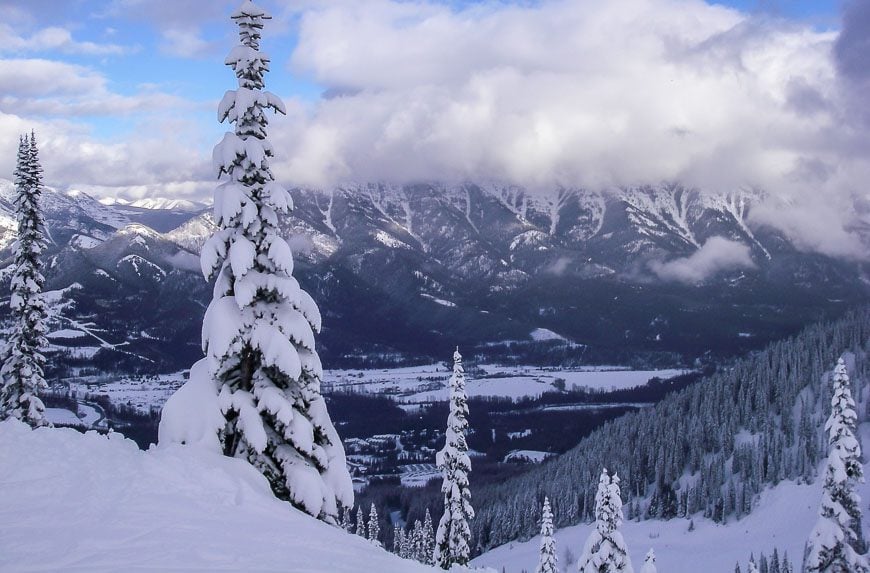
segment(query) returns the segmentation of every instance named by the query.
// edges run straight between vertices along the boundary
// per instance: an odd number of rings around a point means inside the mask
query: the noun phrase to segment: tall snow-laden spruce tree
[[[582,555],[578,561],[578,572],[583,573],[634,573],[624,540],[618,529],[623,520],[621,494],[619,486],[620,481],[616,473],[611,477],[605,467],[601,474],[595,500],[595,513],[596,521],[595,528],[586,541]]]
[[[444,512],[437,527],[434,555],[435,565],[444,569],[448,569],[455,564],[466,566],[470,558],[470,543],[471,535],[469,520],[474,518],[468,477],[471,467],[465,434],[468,427],[468,410],[464,371],[462,365],[462,357],[457,348],[453,355],[454,361],[453,373],[450,379],[449,414],[448,418],[445,445],[436,455],[436,462],[443,475],[442,492],[444,496]]]
[[[40,256],[45,248],[44,219],[39,203],[42,191],[42,174],[35,134],[31,133],[31,138],[21,137],[15,173],[16,194],[15,205],[18,227],[18,236],[14,251],[13,273],[11,283],[10,309],[14,324],[3,352],[3,362],[0,372],[0,419],[16,418],[36,427],[48,425],[44,412],[44,405],[38,396],[39,392],[47,388],[43,375],[45,360],[42,352],[47,345],[45,324],[46,312],[42,295],[44,279],[41,273]]]
[[[259,51],[261,32],[269,14],[248,0],[231,16],[238,27],[241,44],[233,48],[224,62],[234,70],[239,87],[226,93],[219,105],[218,119],[236,125],[214,149],[213,158],[217,175],[225,181],[215,191],[214,216],[219,229],[202,248],[201,265],[206,278],[215,277],[214,296],[206,312],[203,327],[203,343],[210,373],[216,383],[225,424],[219,434],[225,455],[246,459],[266,476],[276,496],[325,521],[335,524],[339,506],[353,505],[353,492],[342,444],[329,417],[320,389],[322,367],[315,349],[314,334],[321,329],[321,316],[317,305],[293,277],[293,254],[279,230],[279,219],[292,211],[292,200],[287,190],[276,182],[268,164],[274,150],[267,137],[267,111],[286,112],[280,98],[264,89],[264,74],[270,65],[268,56]]]
[[[806,546],[803,570],[808,573],[862,573],[870,571],[867,558],[858,551],[864,547],[860,525],[861,518],[860,499],[854,490],[855,483],[864,482],[861,460],[861,447],[855,435],[857,420],[854,401],[850,389],[850,383],[845,364],[841,357],[836,365],[832,378],[833,396],[831,402],[831,413],[825,425],[828,436],[829,453],[825,473],[819,517]]]
[[[557,558],[555,540],[553,536],[554,531],[552,510],[550,506],[549,499],[545,497],[542,513],[541,528],[541,539],[539,563],[534,573],[557,573]]]

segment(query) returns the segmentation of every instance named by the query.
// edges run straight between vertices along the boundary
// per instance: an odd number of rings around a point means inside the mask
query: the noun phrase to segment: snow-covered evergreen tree
[[[359,537],[367,538],[368,534],[365,521],[364,511],[361,506],[357,509],[356,518],[356,525],[355,532]]]
[[[623,520],[621,494],[618,475],[610,476],[606,468],[601,473],[595,500],[595,528],[586,541],[583,552],[578,562],[578,572],[583,573],[634,573],[624,540],[618,529]]]
[[[825,425],[828,436],[829,453],[826,466],[819,518],[808,540],[805,552],[804,569],[805,573],[839,573],[843,572],[860,573],[870,571],[867,559],[855,549],[864,545],[859,533],[861,516],[860,499],[854,490],[854,484],[863,481],[860,445],[855,435],[857,419],[845,364],[842,358],[838,362],[832,377],[833,395],[831,402],[831,413]]]
[[[246,459],[267,477],[276,496],[327,522],[335,523],[339,505],[353,505],[353,493],[342,444],[329,417],[320,389],[322,367],[315,348],[314,335],[321,328],[321,316],[317,305],[292,276],[293,260],[291,249],[279,232],[278,221],[292,210],[292,200],[287,190],[276,182],[268,164],[274,150],[267,137],[267,110],[285,113],[284,103],[275,95],[262,89],[270,58],[259,50],[261,30],[271,16],[248,0],[231,17],[238,26],[241,43],[232,50],[224,62],[234,70],[239,87],[226,93],[219,105],[218,120],[235,124],[235,131],[227,133],[213,151],[215,169],[224,181],[215,192],[214,217],[219,228],[202,248],[201,263],[206,278],[216,277],[213,299],[206,312],[203,327],[203,344],[210,373],[216,384],[225,424],[219,434],[225,455]]]
[[[404,531],[398,523],[394,525],[393,538],[393,542],[392,549],[393,553],[401,557],[405,557],[402,553],[402,548],[404,535]]]
[[[0,369],[0,419],[16,418],[36,427],[48,425],[44,413],[45,407],[37,394],[48,387],[43,376],[45,360],[42,352],[47,345],[45,324],[46,312],[42,295],[44,280],[42,275],[40,257],[45,247],[45,220],[39,203],[42,192],[42,170],[39,160],[35,133],[20,139],[15,176],[16,195],[14,200],[19,234],[14,249],[13,273],[11,281],[11,295],[9,304],[14,325],[3,352],[3,363]]]
[[[412,550],[414,559],[422,563],[427,559],[426,554],[425,556],[426,546],[424,536],[423,523],[419,520],[415,520],[414,527],[412,533]]]
[[[557,573],[557,558],[555,540],[553,536],[554,531],[552,510],[550,506],[549,499],[545,497],[542,511],[541,528],[541,538],[539,562],[537,567],[535,573]]]
[[[436,455],[436,462],[443,475],[442,492],[444,496],[444,512],[440,520],[436,535],[434,558],[435,564],[443,569],[450,569],[453,564],[466,565],[470,558],[470,540],[471,536],[469,520],[474,518],[468,477],[471,467],[465,433],[468,426],[468,408],[462,357],[458,349],[454,353],[454,365],[450,383],[449,412],[445,445]]]
[[[427,508],[425,513],[425,517],[423,522],[421,536],[422,534],[422,544],[421,562],[428,565],[434,565],[435,563],[434,559],[435,537],[433,523],[429,509]]]
[[[353,521],[352,510],[349,506],[345,506],[343,516],[342,523],[342,527],[348,532],[352,533],[354,525]]]
[[[651,548],[647,553],[645,557],[644,563],[639,573],[657,573],[656,562],[656,557],[653,549]]]
[[[377,511],[373,502],[370,508],[368,527],[368,540],[379,545],[380,531],[380,526]]]

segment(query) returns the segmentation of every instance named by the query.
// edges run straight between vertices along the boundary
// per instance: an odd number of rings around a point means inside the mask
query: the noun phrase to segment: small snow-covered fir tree
[[[644,563],[639,573],[657,573],[656,562],[656,557],[653,549],[651,548],[648,552],[645,557]]]
[[[45,361],[42,352],[47,345],[45,320],[46,312],[42,295],[44,279],[41,273],[40,257],[45,247],[45,221],[39,202],[42,192],[42,170],[39,160],[35,133],[20,139],[15,176],[16,195],[14,200],[19,234],[14,249],[13,273],[11,283],[10,311],[14,324],[3,352],[3,363],[0,369],[0,419],[16,418],[36,427],[48,425],[44,413],[45,407],[38,394],[47,388],[43,372]]]
[[[267,478],[276,496],[327,522],[335,523],[339,505],[353,505],[353,493],[342,444],[330,419],[320,389],[322,367],[315,348],[314,335],[322,327],[318,306],[293,277],[292,251],[278,229],[279,220],[292,210],[292,200],[287,190],[276,182],[269,165],[274,150],[267,137],[267,111],[286,112],[280,98],[263,89],[270,58],[259,50],[261,30],[271,16],[248,0],[231,17],[238,26],[241,43],[232,50],[224,62],[234,70],[239,88],[227,92],[220,103],[217,117],[236,126],[213,150],[214,169],[224,181],[215,191],[214,220],[219,228],[202,248],[201,263],[206,278],[215,277],[214,295],[203,321],[203,344],[210,374],[215,382],[225,423],[219,434],[224,454],[246,459]]]
[[[355,533],[363,538],[367,538],[367,530],[365,520],[364,511],[361,505],[357,510],[356,517],[357,515]]]
[[[552,510],[550,506],[549,499],[545,497],[542,511],[541,528],[541,539],[539,563],[534,573],[557,573],[557,558],[555,540],[553,536],[554,531]]]
[[[867,558],[856,550],[864,545],[859,533],[861,516],[860,499],[854,490],[855,483],[863,482],[860,445],[855,435],[857,417],[844,361],[840,359],[834,371],[832,379],[833,393],[830,415],[825,426],[828,436],[829,455],[827,459],[819,517],[807,543],[804,560],[804,572],[809,573],[839,573],[843,572],[862,573],[870,571]]]
[[[374,503],[372,503],[370,509],[368,528],[368,540],[379,545],[380,529],[379,518]]]
[[[406,531],[403,540],[403,547],[404,557],[408,559],[418,559],[416,544],[417,533],[421,530],[422,526],[419,520],[416,520],[415,525],[409,527],[408,531]]]
[[[433,523],[429,509],[427,508],[425,513],[425,517],[423,522],[421,536],[422,534],[422,544],[421,562],[428,565],[435,565],[434,559],[435,537]]]
[[[394,525],[393,538],[392,552],[401,557],[405,557],[402,554],[402,548],[404,535],[404,531],[398,523]]]
[[[595,500],[595,513],[596,521],[595,528],[586,541],[583,552],[578,561],[578,572],[583,573],[634,573],[624,540],[618,529],[623,520],[621,494],[618,475],[610,476],[605,467],[601,474]]]
[[[426,548],[424,537],[424,530],[422,522],[419,519],[414,522],[413,528],[409,531],[409,547],[408,551],[409,557],[422,563],[426,560],[425,552]]]
[[[436,462],[443,475],[442,492],[444,496],[444,512],[440,520],[436,535],[434,555],[435,564],[443,569],[449,569],[455,564],[466,566],[470,558],[470,541],[471,535],[469,520],[474,518],[468,476],[471,466],[465,434],[468,427],[468,408],[462,357],[457,347],[453,357],[454,361],[453,373],[450,379],[449,413],[447,426],[445,446],[437,453]]]
[[[353,521],[352,510],[349,506],[346,506],[343,513],[342,526],[346,531],[352,533],[354,525]]]

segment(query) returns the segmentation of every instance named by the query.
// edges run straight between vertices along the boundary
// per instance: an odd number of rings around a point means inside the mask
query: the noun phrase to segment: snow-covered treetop
[[[651,547],[645,557],[644,563],[641,569],[640,573],[657,573],[656,562],[656,557],[653,549]]]
[[[247,0],[230,16],[240,26],[240,36],[244,45],[257,50],[259,46],[260,32],[264,25],[262,20],[267,20],[272,18],[270,14],[249,0]]]
[[[857,424],[857,415],[855,409],[855,404],[850,391],[850,381],[844,360],[840,358],[834,370],[832,379],[833,391],[831,403],[831,414],[826,423],[825,428],[829,436],[830,453],[829,458],[838,457],[847,475],[863,482],[863,472],[860,462],[861,450],[860,444],[855,436],[855,432]]]
[[[617,474],[610,476],[605,467],[601,474],[595,500],[596,527],[603,537],[607,537],[621,525],[623,519],[621,493],[619,485],[620,480]]]

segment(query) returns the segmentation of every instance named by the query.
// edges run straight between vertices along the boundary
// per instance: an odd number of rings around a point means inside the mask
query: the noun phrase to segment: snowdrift
[[[247,463],[198,448],[174,445],[143,452],[119,434],[104,436],[91,432],[83,435],[71,429],[32,429],[16,420],[0,422],[0,571],[86,571],[90,573],[130,571],[360,572],[370,571],[404,573],[435,571],[422,565],[399,558],[341,530],[318,521],[274,498],[265,479]]]

